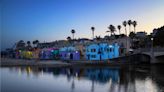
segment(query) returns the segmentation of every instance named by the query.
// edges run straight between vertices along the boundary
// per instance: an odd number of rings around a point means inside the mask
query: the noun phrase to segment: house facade
[[[40,59],[58,59],[59,55],[59,49],[55,48],[45,48],[41,50],[40,55]]]
[[[86,46],[86,59],[89,60],[105,60],[115,58],[119,56],[119,47],[117,43],[110,45],[106,43],[100,43],[96,44],[93,44]]]
[[[75,47],[71,46],[67,47],[60,48],[59,53],[60,55],[60,59],[63,60],[80,60],[80,52],[78,50],[77,51]]]

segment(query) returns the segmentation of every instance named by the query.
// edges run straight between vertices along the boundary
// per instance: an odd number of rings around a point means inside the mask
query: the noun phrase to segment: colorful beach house
[[[33,54],[32,51],[28,51],[24,50],[25,51],[20,51],[20,58],[23,59],[32,59],[33,58]]]
[[[86,59],[89,60],[105,60],[109,59],[116,58],[119,56],[119,47],[117,43],[111,45],[106,43],[94,43],[96,44],[91,44],[87,46],[86,47]]]
[[[60,54],[60,59],[63,60],[80,60],[80,53],[75,47],[71,46],[67,47],[64,47],[60,48],[59,52]]]
[[[59,49],[55,48],[45,48],[41,50],[40,55],[40,59],[58,59],[59,55]]]
[[[33,59],[39,59],[39,56],[41,49],[37,48],[34,48],[32,52],[33,54]]]

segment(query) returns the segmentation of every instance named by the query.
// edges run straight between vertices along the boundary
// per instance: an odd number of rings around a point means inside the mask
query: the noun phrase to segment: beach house
[[[58,59],[59,55],[59,49],[55,48],[45,48],[41,50],[40,55],[40,59]]]
[[[119,56],[119,47],[117,43],[112,44],[102,43],[93,43],[95,44],[91,44],[87,46],[86,47],[86,59],[89,60],[105,60],[109,59],[116,58]]]
[[[71,46],[67,46],[69,47],[63,47],[59,49],[60,57],[61,60],[80,60],[80,51],[78,51],[75,47]]]

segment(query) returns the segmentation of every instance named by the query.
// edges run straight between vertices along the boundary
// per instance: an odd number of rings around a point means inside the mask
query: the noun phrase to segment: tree
[[[35,39],[32,43],[33,43],[33,44],[35,48],[36,41]]]
[[[94,33],[95,27],[91,27],[92,33],[92,37],[94,40]]]
[[[108,28],[110,31],[112,36],[112,34],[116,34],[114,32],[116,31],[115,26],[111,25],[110,24]]]
[[[157,31],[155,35],[154,36],[154,45],[156,46],[160,46],[164,47],[164,40],[162,39],[164,36],[164,26],[163,26],[160,28],[156,29]]]
[[[38,46],[39,42],[39,40],[36,40],[35,42],[36,44],[36,48]]]
[[[129,36],[132,40],[134,38],[136,34],[134,32],[130,32]]]
[[[129,30],[129,34],[131,31],[131,27],[132,21],[130,20],[128,20]]]
[[[72,39],[71,38],[69,35],[67,38],[68,41]]]
[[[134,33],[136,33],[136,28],[135,30],[137,23],[136,21],[133,21],[132,24],[134,28]]]
[[[26,49],[29,50],[31,50],[32,49],[31,44],[31,42],[29,41],[27,41],[27,45]]]
[[[126,28],[127,22],[125,21],[123,21],[123,25],[125,28],[125,33],[127,37],[127,32]]]
[[[69,36],[68,35],[67,40],[70,44],[71,40],[71,37]]]
[[[125,28],[125,33],[127,37],[127,32],[126,28],[127,22],[125,21],[123,21],[123,25]],[[128,40],[126,36],[126,51],[129,51],[127,50],[128,44],[127,40]]]
[[[30,46],[31,44],[31,42],[29,41],[27,41],[27,45]]]
[[[101,40],[101,37],[100,36],[96,36],[96,40],[99,41]]]
[[[120,34],[121,25],[118,25],[117,27],[119,31],[119,36],[121,33]]]
[[[74,38],[75,30],[73,28],[71,31],[73,40],[74,40]]]

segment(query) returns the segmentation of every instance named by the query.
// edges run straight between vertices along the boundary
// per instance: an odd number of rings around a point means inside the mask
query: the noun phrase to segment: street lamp
[[[153,42],[154,38],[152,36],[151,41],[152,45],[151,46],[151,55],[154,56],[153,44]]]

